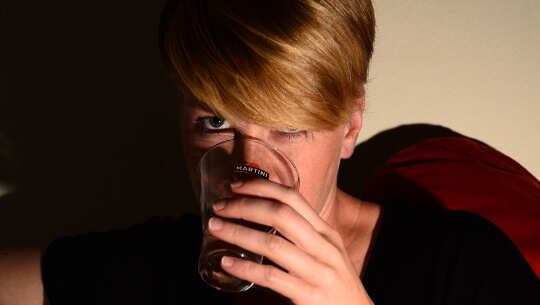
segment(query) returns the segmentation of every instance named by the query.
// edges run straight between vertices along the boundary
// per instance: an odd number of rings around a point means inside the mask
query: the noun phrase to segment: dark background
[[[160,61],[157,43],[157,30],[162,1],[74,1],[61,3],[48,1],[11,1],[2,11],[2,84],[0,100],[0,182],[16,187],[15,192],[0,198],[0,246],[48,241],[58,235],[117,228],[144,221],[153,215],[175,215],[197,208],[189,192],[184,189],[188,185],[182,161],[177,118],[178,108],[175,91],[167,80]]]
[[[152,216],[178,215],[187,212],[197,212],[197,205],[192,195],[183,162],[178,125],[178,100],[172,84],[167,80],[159,56],[157,33],[160,12],[164,1],[76,1],[63,3],[44,1],[13,1],[1,10],[2,18],[0,112],[0,189],[11,189],[10,193],[0,197],[0,247],[45,243],[60,235],[125,228],[133,224],[143,222]],[[360,144],[351,160],[346,161],[340,173],[340,185],[348,192],[357,196],[374,171],[394,152],[428,137],[457,135],[444,127],[418,124],[398,127],[383,132]]]

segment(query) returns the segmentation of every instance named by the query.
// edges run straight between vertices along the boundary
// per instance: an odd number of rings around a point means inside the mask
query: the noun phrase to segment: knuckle
[[[320,288],[315,290],[313,290],[310,295],[310,298],[313,302],[313,304],[327,304],[325,295]]]
[[[271,234],[266,234],[266,240],[265,242],[266,246],[271,253],[275,253],[280,252],[283,248],[284,244],[282,239],[279,237],[275,235]]]
[[[244,214],[245,212],[245,208],[248,204],[248,198],[244,197],[240,197],[232,199],[227,199],[227,209],[229,214],[231,215],[233,214],[238,216]]]
[[[243,265],[243,272],[245,272],[247,274],[253,274],[257,272],[259,267],[259,265],[248,261],[245,261]]]
[[[328,229],[321,233],[324,237],[332,246],[332,248],[340,253],[345,249],[342,237],[339,233],[331,228],[328,228]],[[337,253],[332,253],[335,254]]]
[[[234,211],[237,207],[237,201],[230,198],[224,198],[226,199],[222,199],[222,200],[224,204],[224,209],[222,209],[223,212],[230,213],[231,211],[234,212]]]
[[[325,234],[330,240],[335,242],[336,241],[339,239],[341,239],[340,235],[334,230],[330,228],[327,230],[326,230]]]
[[[329,285],[336,282],[338,280],[338,276],[336,271],[334,269],[327,267],[325,269],[324,267],[320,274],[323,282],[328,284]]]
[[[276,204],[274,208],[275,208],[275,212],[278,219],[290,219],[294,214],[295,213],[293,209],[289,206],[285,204]]]
[[[233,199],[231,200],[231,204],[232,206],[235,210],[236,211],[240,209],[246,205],[246,202],[247,198],[245,197],[238,197],[240,198]]]
[[[232,240],[238,240],[241,236],[241,227],[237,225],[233,224],[232,223],[228,231],[230,233],[228,234]]]
[[[297,201],[303,198],[300,198],[301,194],[297,192],[292,189],[288,189],[285,193],[284,196],[287,201],[292,203]]]
[[[344,248],[344,244],[342,236],[338,233],[334,231],[331,234],[333,235],[331,236],[334,241],[335,244],[338,250],[343,250]]]
[[[269,266],[265,266],[264,270],[263,271],[263,278],[265,282],[271,283],[279,281],[279,271],[273,267]]]
[[[332,244],[330,247],[329,260],[332,264],[332,265],[336,266],[340,264],[343,260],[343,253],[341,249],[336,246]]]
[[[343,261],[344,257],[344,253],[346,253],[345,249],[335,244],[335,243],[325,236],[324,239],[326,240],[322,242],[326,245],[322,248],[324,248],[325,256],[325,260],[328,265],[328,266],[332,266],[337,267],[341,265]]]

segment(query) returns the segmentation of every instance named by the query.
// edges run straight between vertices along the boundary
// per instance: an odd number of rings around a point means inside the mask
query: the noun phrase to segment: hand
[[[333,304],[337,305],[356,304],[373,304],[364,288],[346,251],[340,235],[328,225],[296,190],[264,179],[255,179],[236,186],[232,185],[233,192],[244,196],[217,202],[213,207],[215,214],[227,218],[237,218],[273,227],[283,236],[259,231],[215,217],[211,218],[208,226],[211,234],[225,241],[266,257],[271,260],[286,271],[281,270],[275,266],[259,264],[249,261],[225,256],[222,260],[222,268],[232,275],[271,289],[290,299],[297,305]]]

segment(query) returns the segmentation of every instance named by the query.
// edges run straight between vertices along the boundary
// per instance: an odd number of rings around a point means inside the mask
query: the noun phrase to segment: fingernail
[[[223,256],[221,262],[223,266],[227,267],[231,267],[233,264],[233,259],[229,257],[225,256]]]
[[[243,181],[239,180],[240,181],[236,181],[231,183],[231,187],[232,187],[236,188],[241,186],[243,183]]]
[[[225,202],[223,201],[219,201],[215,203],[214,204],[213,206],[214,210],[218,211],[224,209],[225,205]]]
[[[211,217],[209,221],[209,225],[210,229],[214,230],[218,230],[222,228],[223,224],[222,220],[216,217]]]

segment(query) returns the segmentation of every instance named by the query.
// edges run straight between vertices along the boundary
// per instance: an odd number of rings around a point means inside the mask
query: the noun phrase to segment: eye
[[[218,116],[204,116],[206,117],[201,117],[197,118],[197,122],[203,130],[211,131],[216,130],[220,130],[227,129],[231,127],[229,123],[224,119]]]
[[[280,130],[279,132],[283,134],[292,134],[299,133],[301,130],[297,128],[288,128],[284,130]]]
[[[305,135],[305,130],[301,130],[297,128],[286,128],[288,129],[280,130],[278,131],[280,135],[281,135],[288,138],[289,140],[293,140],[304,135]]]

